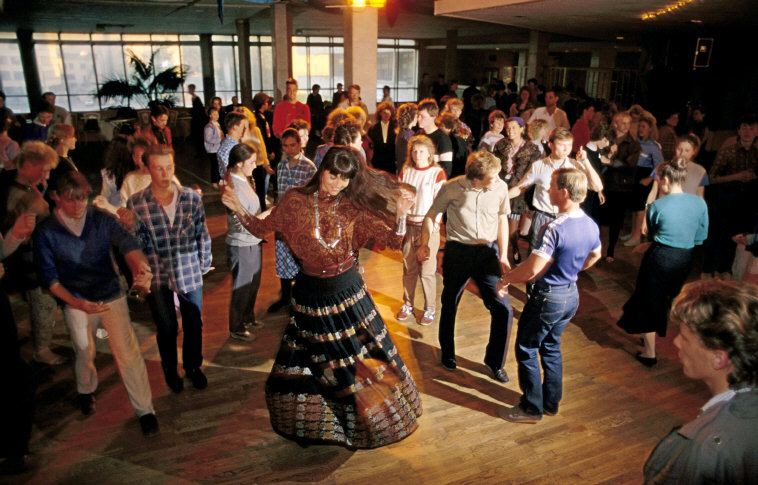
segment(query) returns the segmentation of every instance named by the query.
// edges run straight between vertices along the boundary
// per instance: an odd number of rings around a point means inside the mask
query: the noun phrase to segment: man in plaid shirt
[[[282,132],[281,141],[284,154],[277,168],[277,187],[279,201],[290,188],[303,185],[311,179],[316,171],[315,165],[303,154],[300,136],[295,128],[287,128]],[[281,289],[280,299],[272,304],[268,309],[269,313],[277,312],[290,304],[292,284],[300,268],[285,242],[277,235],[275,243],[275,263],[277,275],[280,279]]]
[[[174,293],[178,298],[183,327],[183,368],[195,388],[200,389],[207,387],[207,380],[200,368],[202,364],[202,276],[211,269],[211,241],[206,224],[204,210],[201,198],[194,190],[179,186],[173,182],[174,168],[174,151],[166,146],[155,145],[150,147],[147,153],[148,166],[152,181],[149,187],[133,195],[127,202],[127,207],[136,217],[128,225],[135,227],[154,276],[148,300],[157,329],[157,340],[166,382],[175,393],[182,392],[184,384],[177,372],[177,352],[176,343],[178,330],[177,317],[174,302]]]

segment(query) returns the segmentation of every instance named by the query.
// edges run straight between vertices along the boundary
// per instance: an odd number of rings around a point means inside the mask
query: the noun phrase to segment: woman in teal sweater
[[[661,198],[649,205],[646,215],[651,242],[637,247],[635,252],[645,251],[637,279],[635,291],[623,307],[624,312],[617,324],[629,334],[643,334],[644,350],[636,354],[637,360],[648,367],[656,365],[655,342],[656,333],[662,337],[666,335],[668,313],[673,299],[680,291],[691,269],[693,248],[705,240],[708,229],[708,209],[702,198],[683,192],[682,185],[686,177],[686,159],[677,159],[658,166],[656,170]]]

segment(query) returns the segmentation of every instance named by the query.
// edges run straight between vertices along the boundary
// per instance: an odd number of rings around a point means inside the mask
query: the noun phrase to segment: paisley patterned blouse
[[[314,196],[297,190],[291,190],[286,193],[282,200],[264,220],[251,215],[246,215],[240,218],[243,225],[254,235],[262,239],[267,232],[278,231],[302,266],[303,273],[313,276],[332,276],[351,267],[358,249],[369,244],[382,247],[400,248],[403,237],[395,234],[395,229],[390,223],[367,211],[358,208],[345,197],[335,197],[319,194],[318,198],[320,234],[325,245],[315,237],[315,227]],[[342,228],[342,234],[338,237],[338,226]],[[332,249],[330,246],[339,239]]]

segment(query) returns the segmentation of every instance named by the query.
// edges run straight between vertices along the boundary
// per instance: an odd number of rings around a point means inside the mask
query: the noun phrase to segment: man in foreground
[[[731,281],[703,280],[686,284],[675,300],[670,313],[670,320],[679,324],[680,332],[674,340],[685,376],[702,381],[708,388],[712,397],[702,408],[695,419],[673,430],[655,447],[644,467],[645,483],[758,483],[758,389],[758,365],[755,360],[758,344],[758,290],[757,286]]]

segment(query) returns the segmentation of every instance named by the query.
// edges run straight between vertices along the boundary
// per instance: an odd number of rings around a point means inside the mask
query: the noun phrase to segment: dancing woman
[[[656,333],[662,337],[666,336],[668,315],[673,300],[680,291],[691,269],[693,248],[705,240],[708,230],[708,214],[706,205],[701,197],[683,192],[682,186],[687,176],[685,159],[681,158],[659,165],[656,171],[661,197],[648,207],[646,217],[652,243],[637,245],[636,252],[646,251],[641,263],[634,292],[623,308],[624,312],[617,324],[629,334],[642,334],[645,351],[636,353],[637,361],[650,368],[657,363],[655,351],[655,339]]]
[[[232,191],[225,191],[222,199],[251,233],[259,237],[270,231],[279,231],[303,267],[295,280],[292,297],[293,317],[287,326],[273,367],[266,384],[266,398],[273,428],[278,433],[301,444],[330,443],[352,448],[374,448],[401,440],[415,431],[422,409],[414,381],[391,340],[387,329],[356,267],[356,251],[369,242],[399,248],[403,237],[394,228],[402,226],[414,196],[388,177],[368,168],[354,149],[335,145],[328,152],[314,177],[305,186],[289,191],[267,217],[262,220],[246,213]]]

